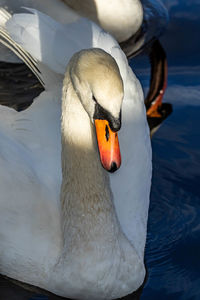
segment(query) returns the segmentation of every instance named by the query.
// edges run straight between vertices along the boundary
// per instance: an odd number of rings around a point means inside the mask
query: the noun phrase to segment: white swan
[[[0,0],[0,6],[8,10],[11,14],[20,12],[23,6],[37,9],[52,17],[59,22],[65,24],[77,21],[81,16],[86,17],[95,22],[105,30],[112,34],[119,42],[123,42],[122,46],[126,54],[130,56],[139,51],[141,47],[143,48],[146,43],[160,35],[164,28],[165,28],[168,21],[168,11],[160,0],[128,0],[124,1],[120,0],[113,0],[109,1],[103,0],[45,0],[41,1],[37,0]]]
[[[7,22],[6,27],[11,37],[30,53],[37,61],[46,89],[27,110],[19,113],[6,107],[0,106],[0,191],[0,267],[1,273],[15,279],[38,286],[61,296],[78,299],[113,299],[121,297],[135,290],[142,284],[145,274],[144,255],[151,175],[151,149],[141,87],[127,63],[125,56],[114,39],[91,22],[83,20],[65,27],[39,12],[32,10],[32,14],[17,14]],[[117,128],[122,104],[122,126],[119,135],[122,158],[122,167],[115,173],[110,175],[101,167],[96,141],[93,122],[95,115],[108,120],[111,126]],[[68,64],[63,86],[62,107],[62,125],[60,125],[61,107],[61,90],[63,75]],[[70,58],[73,53],[87,48],[102,48],[82,51]],[[75,41],[71,39],[72,32],[78,37]],[[61,139],[62,141],[62,175],[61,172]]]

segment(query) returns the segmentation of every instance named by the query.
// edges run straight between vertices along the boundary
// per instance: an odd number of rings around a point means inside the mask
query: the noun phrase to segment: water
[[[200,78],[200,4],[200,0],[186,1],[164,1],[169,8],[171,20],[167,32],[161,40],[167,52],[169,68],[168,88],[164,100],[173,104],[173,113],[165,122],[154,136],[152,141],[153,155],[153,173],[152,186],[145,260],[146,260],[149,276],[140,300],[174,300],[200,300],[200,294],[200,185]],[[148,69],[146,69],[146,60],[141,57],[132,62],[145,88],[148,86]]]

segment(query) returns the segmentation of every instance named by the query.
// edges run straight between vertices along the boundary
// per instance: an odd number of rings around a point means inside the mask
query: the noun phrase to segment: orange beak
[[[100,156],[101,162],[103,166],[107,171],[112,172],[116,171],[120,166],[121,164],[121,157],[119,144],[118,137],[117,133],[112,131],[107,120],[102,120],[96,119],[95,122],[96,132],[98,145]]]

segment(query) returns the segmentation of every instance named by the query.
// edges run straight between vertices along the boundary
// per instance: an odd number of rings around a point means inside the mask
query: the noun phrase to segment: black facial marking
[[[93,118],[95,119],[106,120],[109,122],[109,127],[110,125],[111,130],[115,132],[120,130],[121,126],[121,113],[120,111],[119,118],[115,118],[105,109],[100,105],[97,102],[95,105],[95,110]]]
[[[109,130],[107,125],[106,124],[105,134],[107,142],[109,139]]]
[[[92,98],[95,103],[97,103],[97,101],[94,95],[92,95]]]

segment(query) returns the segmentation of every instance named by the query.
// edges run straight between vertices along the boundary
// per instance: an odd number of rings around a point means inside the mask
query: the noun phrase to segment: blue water
[[[167,52],[169,68],[168,88],[163,101],[173,103],[173,113],[164,123],[154,136],[152,141],[153,155],[153,175],[146,250],[145,258],[149,276],[142,295],[141,300],[178,300],[200,300],[200,294],[200,168],[200,16],[200,0],[171,1],[162,1],[167,5],[170,13],[170,21],[167,31],[161,40]],[[146,91],[148,85],[149,71],[146,67],[146,58],[138,58],[131,62]]]

